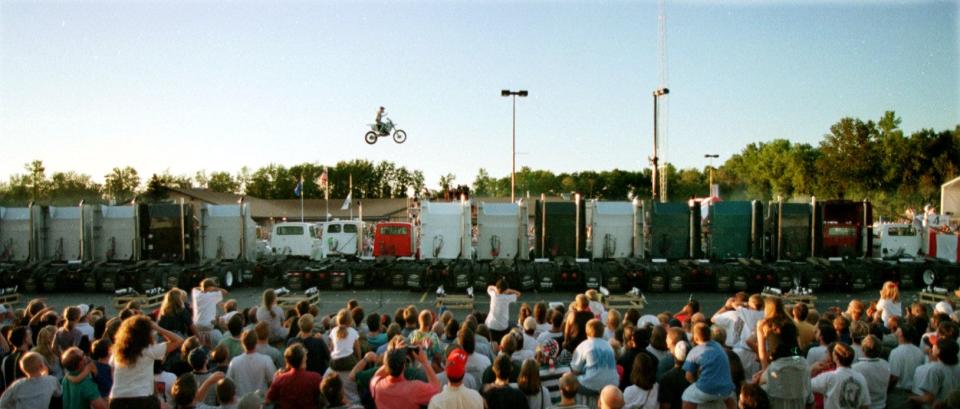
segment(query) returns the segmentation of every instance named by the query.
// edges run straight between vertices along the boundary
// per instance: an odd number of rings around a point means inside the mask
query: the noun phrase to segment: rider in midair
[[[381,120],[386,116],[385,108],[382,106],[380,106],[376,114],[376,118],[375,119],[378,131],[382,135],[386,135],[386,131],[385,126]]]

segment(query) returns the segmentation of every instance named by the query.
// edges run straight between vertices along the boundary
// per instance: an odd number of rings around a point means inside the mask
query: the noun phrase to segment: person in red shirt
[[[322,379],[318,373],[306,370],[306,363],[307,351],[301,344],[295,343],[287,348],[284,354],[285,364],[285,370],[276,376],[267,393],[265,404],[273,403],[277,409],[296,408],[318,408],[319,398],[321,393],[320,386]]]
[[[400,341],[387,351],[384,365],[379,368],[371,380],[370,385],[371,393],[378,409],[417,409],[428,404],[432,397],[440,392],[440,383],[428,360],[425,352],[422,348],[408,349],[404,341]],[[408,355],[413,355],[414,350],[416,360],[426,373],[429,382],[405,379],[403,374],[407,364]]]

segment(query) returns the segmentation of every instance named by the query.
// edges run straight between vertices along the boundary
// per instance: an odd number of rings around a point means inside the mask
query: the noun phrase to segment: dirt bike
[[[367,132],[364,138],[366,143],[371,144],[375,144],[380,137],[387,137],[391,135],[394,141],[399,144],[404,143],[407,137],[405,131],[396,128],[396,126],[391,119],[386,119],[381,126],[374,124],[370,124],[371,131]]]

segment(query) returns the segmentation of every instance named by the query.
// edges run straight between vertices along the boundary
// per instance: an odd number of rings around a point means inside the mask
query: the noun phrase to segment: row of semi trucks
[[[223,286],[260,285],[264,279],[277,279],[293,290],[314,286],[338,289],[380,287],[423,289],[437,285],[456,290],[485,285],[503,276],[522,289],[595,288],[677,291],[687,288],[727,291],[768,286],[861,289],[890,278],[910,287],[929,277],[940,287],[955,288],[960,274],[957,262],[957,236],[940,232],[941,218],[930,214],[918,223],[874,223],[870,202],[813,200],[805,203],[712,200],[671,203],[585,201],[576,196],[570,200],[537,200],[527,203],[424,202],[410,212],[416,216],[410,221],[384,221],[369,225],[357,220],[276,223],[265,232],[252,220],[249,204],[223,205],[168,203],[115,206],[86,204],[64,207],[30,205],[22,208],[0,208],[0,287],[19,286],[28,292],[66,290],[111,291],[122,288],[189,287],[204,278],[216,278]]]

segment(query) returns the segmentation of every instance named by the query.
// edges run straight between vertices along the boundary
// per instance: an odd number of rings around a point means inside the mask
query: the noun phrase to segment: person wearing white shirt
[[[865,409],[870,407],[870,398],[868,386],[865,378],[859,373],[850,368],[854,358],[853,350],[847,345],[843,343],[837,343],[834,348],[833,357],[838,366],[835,370],[822,373],[812,379],[811,384],[813,392],[825,395],[824,409],[847,409],[852,408]]]
[[[517,301],[522,294],[517,291],[509,288],[506,279],[500,278],[494,286],[488,286],[487,292],[491,299],[490,302],[489,312],[486,318],[485,323],[494,339],[491,341],[499,343],[500,339],[508,332],[510,324],[509,313],[509,305]]]
[[[837,340],[837,333],[832,325],[818,325],[816,335],[819,342],[818,346],[813,347],[808,350],[806,359],[808,365],[812,367],[819,362],[823,361],[828,355],[828,346]]]
[[[914,376],[916,369],[924,364],[925,354],[918,346],[920,333],[911,323],[901,323],[896,333],[899,345],[890,352],[889,361],[892,378],[891,382],[895,382],[895,386],[888,394],[888,406],[893,407],[906,407],[908,397],[914,386]]]
[[[745,323],[743,319],[743,314],[737,309],[743,307],[744,303],[745,294],[739,293],[737,297],[728,298],[726,302],[710,319],[711,323],[724,329],[726,334],[725,345],[731,347],[737,345],[740,341]]]
[[[192,305],[193,309],[192,319],[196,329],[198,337],[212,345],[219,344],[220,332],[215,330],[215,323],[217,311],[217,306],[228,293],[226,290],[217,287],[212,279],[203,279],[198,287],[194,287],[191,292]]]
[[[899,289],[897,284],[891,281],[884,282],[884,284],[880,292],[880,298],[875,308],[881,313],[881,318],[884,325],[888,325],[889,319],[894,316],[902,316],[902,305],[900,299]]]
[[[916,396],[911,397],[912,401],[931,408],[935,403],[945,401],[950,393],[960,387],[960,365],[958,365],[958,354],[960,354],[960,346],[954,339],[940,339],[932,349],[929,366],[924,374],[920,374],[920,367],[914,377]]]
[[[178,335],[160,327],[146,316],[138,315],[126,319],[121,325],[116,335],[115,351],[111,358],[110,364],[113,369],[113,383],[110,393],[111,404],[144,405],[145,409],[159,406],[159,402],[154,396],[154,362],[163,360],[169,353],[178,350],[183,340]],[[164,338],[165,342],[154,343],[154,332]]]
[[[236,396],[242,396],[258,390],[267,391],[272,383],[277,369],[270,357],[256,352],[257,336],[253,331],[245,331],[241,337],[245,354],[235,357],[229,364],[226,376],[234,381],[236,388]]]
[[[890,363],[880,358],[882,346],[880,340],[876,337],[871,335],[864,338],[861,344],[864,356],[857,362],[853,364],[852,369],[862,375],[867,381],[871,403],[870,409],[882,409],[887,407],[887,392],[891,377]]]
[[[659,386],[656,381],[657,363],[650,355],[640,353],[635,356],[629,377],[632,383],[624,390],[623,396],[625,403],[624,409],[654,409],[659,408],[658,396]]]

